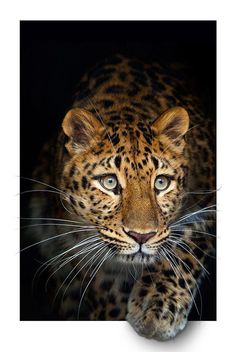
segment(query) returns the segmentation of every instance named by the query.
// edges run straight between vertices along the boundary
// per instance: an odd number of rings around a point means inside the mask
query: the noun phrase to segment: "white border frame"
[[[1,75],[1,173],[1,250],[0,255],[1,265],[0,314],[2,323],[1,336],[1,345],[3,351],[22,350],[35,352],[45,350],[62,351],[83,349],[101,351],[127,351],[134,348],[136,352],[146,350],[151,351],[164,350],[182,351],[196,351],[222,348],[226,345],[235,346],[235,281],[234,263],[235,253],[235,227],[233,221],[235,217],[235,144],[235,71],[236,56],[235,51],[235,12],[232,1],[223,2],[202,0],[195,2],[183,0],[162,2],[151,0],[147,2],[122,0],[114,2],[101,0],[97,1],[48,1],[42,0],[38,2],[22,0],[1,2],[1,19],[0,23],[1,45],[0,65]],[[218,36],[218,149],[217,157],[218,171],[218,185],[221,189],[218,195],[218,270],[217,278],[218,296],[217,322],[198,322],[190,323],[186,331],[174,340],[162,343],[142,338],[135,334],[126,322],[19,322],[19,274],[18,234],[19,200],[18,196],[19,170],[19,20],[31,20],[44,19],[53,20],[105,19],[166,20],[217,20]]]

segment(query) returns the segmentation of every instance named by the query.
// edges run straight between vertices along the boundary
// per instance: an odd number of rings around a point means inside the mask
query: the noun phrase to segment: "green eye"
[[[154,186],[155,184],[155,189],[159,191],[161,191],[165,190],[169,187],[170,181],[170,180],[167,176],[163,175],[160,175],[156,177],[155,183]]]
[[[113,190],[117,187],[118,183],[117,179],[115,175],[106,175],[108,176],[103,176],[100,180],[100,182],[105,189],[109,190]]]

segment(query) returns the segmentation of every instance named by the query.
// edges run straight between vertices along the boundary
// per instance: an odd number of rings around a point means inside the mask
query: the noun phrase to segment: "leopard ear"
[[[64,133],[69,137],[69,141],[66,145],[67,150],[71,155],[78,151],[82,151],[88,149],[92,142],[96,142],[103,129],[102,125],[92,113],[83,109],[75,108],[68,111],[63,121],[62,126]]]
[[[189,126],[189,116],[187,112],[184,108],[180,107],[175,107],[169,109],[163,113],[160,117],[155,120],[152,126],[158,133],[158,135],[165,135],[169,138],[173,140],[179,139],[181,137],[185,135],[188,130]]]

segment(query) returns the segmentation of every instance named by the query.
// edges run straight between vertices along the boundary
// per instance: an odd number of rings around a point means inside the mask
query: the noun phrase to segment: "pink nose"
[[[141,244],[147,242],[147,240],[156,235],[156,232],[152,232],[141,234],[143,233],[139,233],[132,231],[127,232],[128,235],[134,239],[135,239],[135,241]]]

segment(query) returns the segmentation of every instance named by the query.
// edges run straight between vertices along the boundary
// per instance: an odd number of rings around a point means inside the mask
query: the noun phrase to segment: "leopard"
[[[188,86],[186,77],[174,67],[170,68],[159,62],[147,62],[118,54],[103,61],[86,72],[80,81],[73,105],[67,111],[55,136],[44,145],[31,179],[34,183],[34,190],[29,204],[31,221],[26,237],[30,242],[27,248],[38,245],[42,260],[37,274],[47,273],[47,303],[61,320],[127,320],[138,334],[147,338],[163,341],[172,339],[185,328],[192,308],[198,309],[195,298],[200,289],[202,282],[208,274],[207,265],[208,258],[215,255],[215,135],[214,115],[206,114],[200,98]]]

